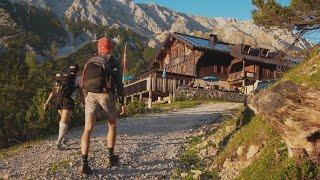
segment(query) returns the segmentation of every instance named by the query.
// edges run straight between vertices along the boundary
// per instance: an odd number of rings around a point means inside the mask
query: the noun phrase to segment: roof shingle
[[[175,36],[191,44],[197,48],[203,49],[212,50],[218,51],[226,53],[230,53],[231,49],[231,46],[227,44],[220,43],[218,42],[214,44],[215,45],[210,44],[209,40],[207,39],[202,38],[188,35],[179,33],[174,33]]]

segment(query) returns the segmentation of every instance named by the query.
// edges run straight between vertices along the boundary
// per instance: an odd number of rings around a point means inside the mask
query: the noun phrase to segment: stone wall
[[[226,92],[213,89],[208,89],[210,90],[204,89],[193,88],[187,87],[179,87],[175,92],[175,100],[188,100],[186,99],[193,100],[219,100],[233,102],[237,102],[244,103],[246,98],[246,96],[245,95],[233,92]]]

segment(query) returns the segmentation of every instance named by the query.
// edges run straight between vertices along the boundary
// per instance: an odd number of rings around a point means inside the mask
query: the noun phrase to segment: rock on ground
[[[290,156],[301,157],[307,156],[315,161],[320,162],[320,90],[314,89],[309,89],[295,84],[291,81],[284,81],[266,90],[260,92],[254,96],[249,98],[248,104],[251,109],[265,117],[265,118],[280,135],[285,142],[288,148]]]
[[[151,114],[138,117],[122,119],[118,120],[118,133],[117,142],[115,150],[120,157],[120,164],[110,169],[105,168],[107,150],[105,149],[106,129],[105,122],[96,124],[91,140],[91,147],[89,157],[89,161],[93,170],[93,174],[86,178],[91,179],[159,179],[168,178],[172,170],[176,167],[177,163],[176,155],[181,147],[193,130],[201,126],[212,123],[223,113],[232,109],[239,108],[242,104],[230,103],[215,103],[188,109],[179,110],[163,114]],[[80,137],[82,133],[82,129],[75,129],[69,132],[68,150],[58,151],[55,146],[55,138],[49,139],[40,144],[20,150],[12,156],[0,159],[0,174],[6,174],[14,179],[76,179],[80,178],[79,171],[81,157],[80,148]]]

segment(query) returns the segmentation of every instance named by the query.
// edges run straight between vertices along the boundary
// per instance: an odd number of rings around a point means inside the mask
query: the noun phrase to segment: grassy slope
[[[243,170],[238,178],[239,179],[315,179],[320,179],[320,168],[308,161],[301,162],[300,167],[297,167],[293,159],[288,158],[284,145],[281,141],[281,139],[261,117],[255,117],[249,124],[241,129],[233,138],[228,145],[231,147],[235,146],[232,144],[242,144],[251,141],[263,140],[267,142],[260,154],[259,158]],[[299,65],[292,69],[284,75],[282,81],[290,80],[297,84],[310,88],[320,88],[320,47],[315,47],[312,51],[309,56]],[[280,156],[275,154],[276,150],[280,151]],[[262,134],[266,136],[262,139],[260,139]],[[226,152],[234,150],[233,147]],[[244,137],[240,137],[242,133]]]
[[[309,57],[299,65],[292,69],[287,73],[284,76],[283,80],[291,80],[297,84],[302,85],[306,87],[319,89],[320,87],[320,46],[316,48],[314,48],[314,49]]]
[[[212,130],[212,132],[206,132],[206,135],[192,138],[187,146],[187,147],[180,157],[180,161],[183,167],[192,167],[196,169],[202,170],[204,178],[211,178],[218,179],[217,175],[217,171],[221,171],[224,162],[227,158],[237,161],[246,161],[246,155],[250,146],[253,145],[261,146],[259,154],[252,159],[252,164],[251,164],[240,171],[240,173],[236,179],[241,179],[245,180],[250,179],[254,180],[259,179],[263,180],[274,179],[320,179],[320,168],[308,161],[301,162],[300,168],[297,167],[295,161],[288,157],[286,147],[281,138],[261,116],[254,116],[244,110],[238,115],[244,124],[238,131],[230,136],[225,136],[226,145],[220,147],[220,151],[218,155],[212,158],[214,163],[218,168],[214,170],[204,166],[199,154],[201,149],[193,148],[202,143],[203,143],[203,139],[208,139],[222,135],[218,132],[224,132],[230,125],[234,125],[237,123],[236,119],[230,119],[222,122],[218,130]],[[186,178],[192,179],[190,171],[193,168],[185,168],[183,169],[178,169],[178,173],[186,172],[189,174]],[[239,146],[244,146],[244,152],[241,157],[236,154]],[[210,145],[205,147],[209,149]]]

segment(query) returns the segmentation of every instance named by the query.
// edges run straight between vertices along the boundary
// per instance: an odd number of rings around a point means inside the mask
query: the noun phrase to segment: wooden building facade
[[[179,33],[170,33],[160,48],[155,58],[150,70],[137,77],[135,81],[125,86],[126,96],[128,97],[139,94],[139,97],[142,98],[148,94],[148,98],[153,100],[155,95],[164,97],[173,93],[175,88],[181,85],[188,85],[189,82],[195,79],[201,79],[207,76],[214,76],[223,82],[227,82],[229,88],[245,86],[252,84],[257,80],[262,80],[275,79],[284,71],[292,67],[295,63],[287,58],[283,52],[270,50],[261,48],[254,48],[248,45],[242,44],[231,44],[220,41],[216,35],[211,35],[209,39],[202,38]],[[166,77],[161,74],[165,71]],[[139,86],[143,86],[142,90]]]
[[[210,40],[187,35],[178,33],[173,33],[168,36],[156,57],[156,61],[160,64],[160,69],[168,72],[172,72],[182,74],[186,74],[191,75],[195,77],[200,78],[207,76],[212,75],[219,77],[219,79],[226,80],[228,76],[228,67],[233,59],[230,53],[231,44],[220,42],[219,43],[217,37],[213,35]]]
[[[202,78],[206,76],[216,76],[222,81],[227,81],[232,86],[238,86],[236,87],[252,84],[257,80],[265,80],[278,78],[281,73],[294,65],[294,62],[285,58],[285,54],[280,51],[272,51],[268,49],[260,48],[254,48],[249,45],[240,44],[234,45],[219,41],[216,35],[211,35],[210,39],[202,38],[179,33],[171,33],[167,38],[156,57],[156,62],[159,63],[160,69],[175,73],[191,75],[197,78]]]

